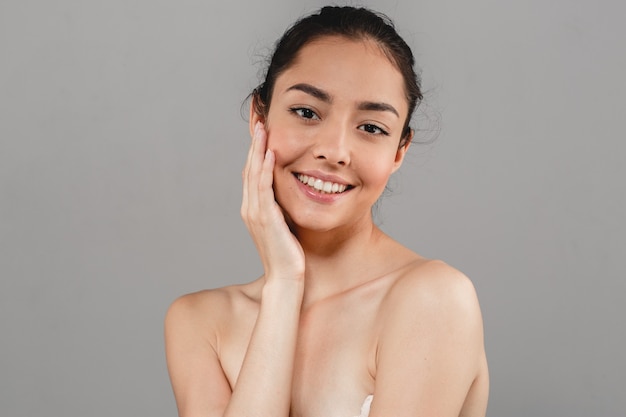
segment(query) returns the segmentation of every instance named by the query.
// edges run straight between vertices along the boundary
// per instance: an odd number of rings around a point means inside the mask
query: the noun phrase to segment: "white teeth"
[[[329,181],[323,181],[319,179],[302,174],[297,175],[298,180],[307,185],[321,192],[328,193],[340,193],[346,191],[347,186],[343,184],[334,183]]]

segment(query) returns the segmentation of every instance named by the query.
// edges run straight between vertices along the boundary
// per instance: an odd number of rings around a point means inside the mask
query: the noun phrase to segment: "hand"
[[[241,210],[241,215],[256,246],[262,262],[267,280],[278,279],[301,280],[304,276],[305,261],[304,254],[301,246],[289,229],[281,209],[275,199],[273,189],[273,170],[275,162],[275,156],[272,150],[267,148],[267,132],[260,122],[255,125],[254,133],[243,174],[243,196]]]

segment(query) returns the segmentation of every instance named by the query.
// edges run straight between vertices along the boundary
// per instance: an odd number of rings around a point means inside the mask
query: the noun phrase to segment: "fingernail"
[[[261,124],[260,122],[256,122],[254,129],[254,133],[257,137],[261,129]]]

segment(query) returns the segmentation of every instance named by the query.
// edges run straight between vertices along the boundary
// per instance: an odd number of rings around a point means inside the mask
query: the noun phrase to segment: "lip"
[[[319,179],[325,182],[331,182],[343,185],[350,187],[351,185],[349,182],[338,176],[324,173],[320,171],[314,170],[304,171],[293,172],[294,175],[302,174],[305,175]]]
[[[317,171],[307,171],[305,172],[294,172],[293,178],[296,183],[298,188],[310,199],[316,202],[327,204],[335,202],[343,197],[353,189],[348,182],[336,176],[324,174]],[[348,186],[348,187],[343,193],[323,193],[316,190],[307,185],[303,184],[297,177],[298,174],[302,174],[314,177],[324,181],[329,181]]]

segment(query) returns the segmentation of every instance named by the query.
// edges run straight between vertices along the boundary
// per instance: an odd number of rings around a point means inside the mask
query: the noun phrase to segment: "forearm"
[[[288,416],[291,396],[291,386],[303,288],[302,280],[269,280],[264,286],[260,310],[240,372],[229,403],[223,417],[275,417]]]

